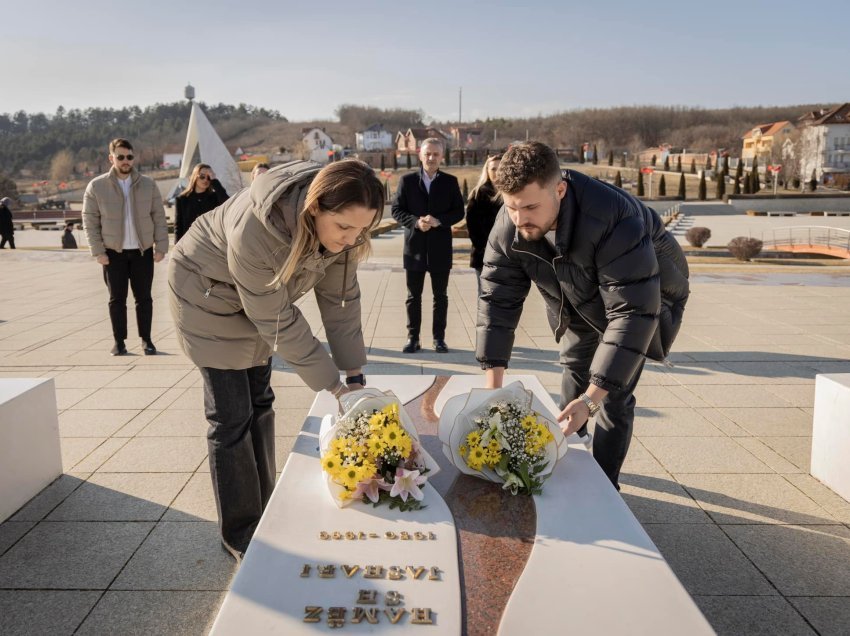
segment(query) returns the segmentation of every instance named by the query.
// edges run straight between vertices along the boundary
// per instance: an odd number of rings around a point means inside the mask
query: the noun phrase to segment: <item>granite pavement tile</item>
[[[207,521],[217,522],[217,511],[209,470],[200,470],[194,473],[170,505],[162,518],[163,521],[177,521],[184,522]]]
[[[719,409],[713,408],[697,408],[694,410],[715,426],[719,430],[726,435],[732,437],[750,436],[749,432],[731,420]]]
[[[622,473],[644,474],[655,475],[659,474],[664,476],[668,474],[664,467],[647,449],[637,437],[633,437],[629,450],[622,468]]]
[[[835,519],[811,499],[790,483],[780,474],[677,474],[678,479],[688,492],[711,517],[718,524],[751,524],[755,523],[776,524],[825,524],[835,523]]]
[[[61,437],[108,437],[113,435],[142,411],[136,410],[84,410],[70,409],[59,414],[59,431]]]
[[[774,471],[780,474],[803,473],[803,469],[792,463],[768,446],[759,438],[751,437],[739,437],[734,440]]]
[[[623,473],[619,481],[621,488],[620,494],[640,523],[712,523],[711,519],[700,507],[683,487],[671,478],[660,476]]]
[[[725,437],[642,437],[641,442],[664,467],[668,471],[672,473],[762,473],[772,472],[767,466],[743,448],[733,439]]]
[[[169,388],[173,387],[188,374],[188,370],[184,369],[161,369],[133,368],[122,375],[114,379],[107,384],[105,383],[99,386],[105,386],[109,388],[141,388],[160,387]]]
[[[0,634],[7,636],[24,636],[66,634],[72,634],[101,596],[101,591],[8,590],[0,590]]]
[[[194,410],[176,409],[169,409],[159,412],[143,429],[138,432],[138,437],[200,437],[205,438],[209,426],[202,407]]]
[[[202,636],[208,633],[217,614],[218,609],[224,598],[224,592],[194,591],[107,591],[76,633],[81,636],[111,636],[117,634],[124,636],[146,636],[154,634],[173,636]]]
[[[711,406],[720,407],[765,407],[790,406],[790,403],[769,390],[772,385],[744,384],[736,385],[693,385],[688,387],[690,391],[699,397]]]
[[[764,387],[769,391],[788,403],[793,406],[813,408],[814,402],[814,386],[812,382],[804,385],[769,385]]]
[[[55,480],[23,506],[9,519],[13,521],[40,521],[73,492],[84,483],[89,474],[75,475],[63,474]]]
[[[98,389],[94,388],[56,388],[55,391],[57,409],[62,410],[69,409],[83,400],[83,399],[92,394]]]
[[[790,597],[789,601],[794,605],[822,636],[846,636],[850,630],[850,596],[835,596],[831,597]]]
[[[57,389],[87,388],[98,389],[117,379],[121,375],[126,373],[126,369],[109,370],[94,368],[83,369],[74,367],[55,376],[54,381]]]
[[[112,590],[201,590],[214,591],[227,589],[231,575],[236,571],[236,561],[221,548],[217,523],[200,521],[195,523],[173,522],[160,522],[134,555],[111,586]]]
[[[36,522],[32,521],[8,521],[0,523],[0,556],[13,545],[33,527],[34,527]]]
[[[776,591],[758,570],[718,526],[712,524],[646,523],[644,528],[687,590],[691,595],[775,595]]]
[[[641,437],[670,436],[723,436],[724,434],[693,408],[652,408],[636,407],[635,415],[634,433]]]
[[[157,521],[165,512],[174,499],[189,480],[191,473],[95,473],[47,516],[47,521]]]
[[[824,596],[837,595],[850,596],[850,529],[843,525],[817,525],[799,526],[763,525],[722,525],[723,529],[735,543],[770,580],[784,596]]]
[[[113,435],[113,437],[134,437],[150,423],[161,411],[146,409],[133,418]]]
[[[788,437],[773,436],[769,437],[759,437],[758,439],[804,472],[809,473],[811,466],[811,437],[800,437],[802,436]]]
[[[129,442],[128,438],[112,437],[107,439],[73,467],[75,471],[94,472],[124,446]]]
[[[814,631],[787,600],[778,596],[698,596],[693,598],[718,636],[815,636],[818,632]]]
[[[31,589],[105,589],[139,546],[153,527],[153,523],[103,522],[41,522],[0,558],[0,588]]]
[[[850,503],[818,480],[806,472],[805,474],[790,474],[784,475],[785,479],[794,485],[828,512],[838,521],[850,526]]]
[[[801,409],[794,407],[757,407],[753,408],[738,407],[719,409],[730,419],[753,435],[758,436],[812,436],[812,418]]]
[[[148,407],[161,395],[166,391],[162,388],[100,388],[80,401],[75,406],[80,409],[104,409],[108,410],[119,409],[143,409]]]
[[[99,468],[99,472],[175,472],[179,473],[194,472],[207,455],[207,439],[199,437],[137,437],[132,439]]]

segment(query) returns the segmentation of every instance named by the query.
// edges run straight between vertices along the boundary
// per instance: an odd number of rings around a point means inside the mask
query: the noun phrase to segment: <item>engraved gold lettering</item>
[[[310,576],[311,568],[312,567],[308,564],[304,564],[301,571],[300,576],[305,578]]]
[[[437,537],[435,533],[431,532],[428,533],[430,541],[431,540],[436,540]]]
[[[403,540],[411,540],[411,537],[408,531],[402,531],[400,534],[400,539]]]
[[[397,624],[406,612],[405,608],[401,607],[401,608],[388,609],[384,609],[384,613],[389,619],[392,624]]]
[[[319,534],[319,538],[322,540],[328,540],[332,537],[331,536],[327,531],[321,531]]]
[[[354,607],[353,612],[350,622],[354,624],[358,624],[365,618],[368,623],[373,624],[378,624],[378,608],[372,608]]]
[[[346,578],[350,578],[359,571],[360,567],[359,565],[351,565],[353,566],[346,565],[342,565],[342,568],[346,576]]]
[[[384,578],[384,570],[383,566],[377,565],[368,565],[364,567],[364,578],[373,579],[379,579]]]
[[[391,540],[395,540],[399,537],[394,532],[390,531],[386,531],[385,534],[385,538]]]
[[[427,537],[428,538],[426,534],[422,532],[414,532],[414,538],[417,540],[427,540]]]
[[[360,604],[372,605],[376,604],[377,600],[377,590],[360,589],[362,590],[358,590],[358,596],[357,603]]]
[[[341,540],[342,538],[342,533],[338,531],[334,531],[332,535],[333,539],[336,540]]]
[[[335,578],[335,565],[318,565],[317,567],[319,578]]]
[[[346,607],[329,607],[328,609],[327,624],[332,628],[341,628],[345,623]]]
[[[366,533],[362,531],[361,530],[358,534],[358,539],[361,540],[365,540],[367,537]]]
[[[391,566],[388,570],[388,578],[391,580],[400,580],[404,578],[403,570],[398,566]]]
[[[419,578],[426,570],[425,566],[421,566],[414,568],[414,566],[408,565],[406,568],[407,573],[411,578],[415,580]]]
[[[396,591],[388,591],[385,595],[385,605],[391,607],[398,606],[403,603],[403,595]]]
[[[316,623],[320,622],[320,616],[323,610],[323,607],[313,606],[306,606],[304,612],[305,610],[305,615],[302,622],[311,623]]]
[[[433,623],[431,608],[411,608],[411,617],[410,624],[432,625]]]
[[[441,580],[440,574],[441,570],[435,566],[430,568],[430,572],[428,578],[428,579],[433,581],[437,581]]]
[[[379,538],[379,537],[378,533],[372,532],[370,532],[369,535],[370,538]]]
[[[348,540],[355,540],[357,539],[357,535],[355,533],[351,531],[347,531],[345,534],[345,539]]]

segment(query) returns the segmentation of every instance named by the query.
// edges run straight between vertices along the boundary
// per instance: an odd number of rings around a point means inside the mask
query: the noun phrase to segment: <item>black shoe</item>
[[[407,354],[411,353],[415,353],[421,349],[420,341],[416,338],[410,338],[403,348],[402,352]]]
[[[123,340],[117,340],[114,345],[110,352],[112,356],[127,355],[127,350]]]
[[[145,355],[157,355],[157,350],[152,341],[143,339],[142,342],[143,350]]]
[[[434,339],[434,350],[439,353],[447,353],[450,352],[444,339]]]

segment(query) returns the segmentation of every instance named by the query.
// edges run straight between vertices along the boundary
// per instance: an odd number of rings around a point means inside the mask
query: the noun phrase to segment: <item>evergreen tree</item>
[[[607,161],[608,166],[613,166],[614,160],[613,150],[609,150],[608,155],[608,163]]]
[[[382,153],[380,157],[380,169],[382,172],[386,170],[385,161],[385,155]]]
[[[727,155],[723,157],[723,172],[724,176],[728,176],[729,174],[729,156]]]
[[[665,176],[662,174],[659,181],[658,190],[658,197],[662,197],[666,196],[666,187]]]
[[[725,195],[725,178],[722,172],[716,175],[716,190],[715,195],[718,200],[722,200]]]
[[[734,194],[741,194],[741,189],[743,186],[742,180],[743,174],[743,161],[740,157],[737,163],[735,177],[735,185]]]
[[[580,144],[579,147],[579,163],[584,165],[585,161],[585,151],[584,144]]]
[[[593,145],[592,158],[592,164],[594,165],[598,165],[598,152],[597,145],[595,144]]]
[[[412,169],[412,157],[410,152],[409,151],[406,155],[406,166],[408,170]]]
[[[464,178],[463,183],[462,193],[464,201],[467,201],[469,197],[469,190],[468,183],[466,178]]]
[[[677,196],[680,200],[686,200],[686,187],[685,178],[684,174],[681,174],[680,177]]]
[[[691,174],[696,174],[697,172],[696,167],[695,158],[692,158],[691,163],[690,170]]]
[[[463,148],[461,148],[459,152],[459,165],[461,166],[465,166],[466,164],[465,156],[465,152]]]
[[[446,166],[450,166],[451,164],[451,148],[447,147],[445,152],[444,161],[444,165]]]
[[[651,160],[651,166],[654,167],[656,166],[657,159],[656,155],[653,154]]]
[[[669,171],[670,169],[669,155],[665,157],[663,165],[663,170],[665,171]]]
[[[398,169],[398,156],[396,152],[394,151],[392,155],[393,164],[393,168],[396,172]]]
[[[478,159],[477,150],[473,150],[472,165],[478,165]]]
[[[622,179],[621,172],[618,170],[615,177],[614,184],[617,187],[622,189]]]
[[[741,185],[740,178],[735,177],[734,181],[733,190],[733,195],[737,195],[741,194]]]
[[[620,167],[625,168],[626,166],[626,155],[625,153],[621,156]]]
[[[744,183],[743,194],[752,194],[752,173],[748,171],[744,179]]]
[[[677,172],[683,173],[682,172],[682,167],[681,156],[680,154],[677,158],[677,169],[676,167]]]
[[[643,172],[638,172],[637,183],[637,197],[641,197],[645,196],[644,181],[643,176]]]
[[[818,183],[817,180],[816,169],[813,169],[811,177],[808,183],[810,192],[816,192]]]
[[[752,173],[751,193],[755,194],[759,192],[760,188],[760,184],[758,168],[758,158],[754,156],[752,170],[751,175]]]
[[[698,193],[698,197],[700,201],[705,201],[707,198],[707,187],[705,175],[705,171],[703,171],[700,177]]]
[[[387,179],[384,184],[385,190],[385,201],[389,202],[391,200],[392,196],[390,185],[388,179]]]
[[[712,168],[712,164],[710,155],[707,157],[705,169],[707,170],[711,170]]]

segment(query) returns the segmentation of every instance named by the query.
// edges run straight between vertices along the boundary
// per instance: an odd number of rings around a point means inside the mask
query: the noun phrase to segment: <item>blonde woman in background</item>
[[[213,170],[209,164],[199,163],[193,168],[188,185],[175,199],[176,212],[175,217],[175,242],[179,241],[195,221],[200,216],[224,203],[229,197],[224,187],[216,178]]]
[[[470,267],[475,269],[480,295],[480,278],[483,266],[483,260],[488,238],[496,219],[498,213],[502,206],[502,200],[493,183],[501,158],[501,154],[488,157],[482,169],[478,182],[469,195],[466,210],[466,217],[468,234],[472,244],[470,255]]]

